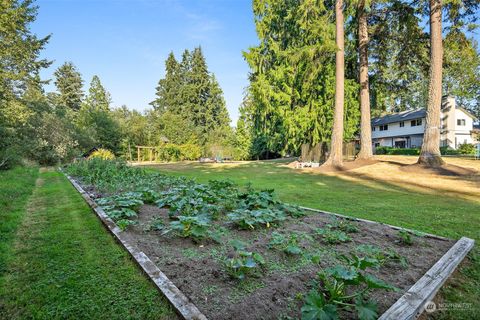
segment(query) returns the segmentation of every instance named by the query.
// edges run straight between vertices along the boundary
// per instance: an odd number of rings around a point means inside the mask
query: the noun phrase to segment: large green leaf
[[[363,300],[361,297],[357,297],[355,301],[355,308],[357,312],[359,320],[374,320],[378,318],[377,310],[377,306],[376,303],[370,300],[368,301]]]
[[[327,304],[324,295],[313,290],[306,296],[305,303],[301,309],[302,316],[302,320],[334,320],[338,319],[337,309],[335,305]]]
[[[398,291],[399,289],[381,280],[370,274],[365,274],[361,276],[363,281],[366,283],[369,288],[385,289],[388,290]]]
[[[351,284],[355,284],[359,283],[360,277],[360,275],[354,267],[347,267],[349,268],[339,265],[335,266],[335,267],[327,269],[327,274],[338,280],[341,280],[346,282],[347,283]]]

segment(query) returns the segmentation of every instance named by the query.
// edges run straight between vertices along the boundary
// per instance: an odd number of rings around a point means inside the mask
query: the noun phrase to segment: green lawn
[[[82,198],[63,175],[57,172],[43,172],[38,175],[38,169],[26,168],[0,173],[0,210],[2,221],[0,232],[1,243],[0,268],[0,319],[175,319],[176,317],[171,308],[122,248],[103,227]],[[7,224],[2,223],[6,217]]]
[[[388,183],[360,177],[360,182],[354,182],[334,176],[307,173],[282,166],[276,162],[253,162],[236,166],[224,166],[194,163],[180,164],[163,164],[151,169],[160,171],[167,174],[187,176],[203,182],[213,179],[230,179],[240,184],[252,183],[255,188],[274,188],[280,199],[286,202],[386,223],[458,239],[462,236],[468,236],[480,242],[480,202],[470,201],[445,193],[441,189],[437,192],[430,190],[423,192],[414,192],[408,188]],[[440,298],[445,302],[454,302],[469,303],[474,310],[456,310],[435,313],[436,318],[455,319],[468,319],[480,314],[480,305],[478,301],[480,294],[480,252],[477,245],[461,269],[443,289]]]
[[[68,181],[59,172],[43,172],[39,174],[35,168],[23,168],[0,173],[0,285],[0,319],[104,318],[113,319],[137,318],[142,319],[171,319],[176,317],[165,301],[130,259],[125,251],[114,241]],[[465,235],[480,241],[480,206],[478,201],[466,200],[441,190],[420,192],[386,182],[360,177],[354,183],[340,177],[306,173],[289,169],[274,162],[254,162],[234,167],[192,164],[170,164],[158,166],[154,169],[169,174],[192,177],[200,181],[228,178],[240,184],[252,183],[255,188],[274,188],[283,201],[388,223],[455,238]],[[472,309],[453,310],[434,313],[435,318],[452,319],[474,319],[480,312],[478,300],[480,293],[480,252],[476,247],[462,267],[442,290],[440,297],[446,303],[470,303]]]

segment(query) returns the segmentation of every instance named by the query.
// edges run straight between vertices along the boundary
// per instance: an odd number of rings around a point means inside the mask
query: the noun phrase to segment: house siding
[[[425,112],[419,112],[423,109],[417,109],[417,110],[391,115],[381,118],[372,119],[372,142],[374,146],[381,146],[407,148],[421,147],[426,124]],[[455,149],[461,144],[466,143],[474,143],[476,142],[472,134],[474,119],[471,115],[462,108],[457,108],[454,97],[445,97],[442,101],[440,139],[440,145],[449,147]],[[417,119],[421,119],[421,125],[412,126],[411,122],[416,119],[408,119],[404,120],[404,125],[402,128],[398,119],[404,117],[423,116]],[[388,129],[380,131],[380,123],[388,125]],[[456,120],[465,120],[465,125],[458,124]],[[388,123],[387,121],[398,120]]]

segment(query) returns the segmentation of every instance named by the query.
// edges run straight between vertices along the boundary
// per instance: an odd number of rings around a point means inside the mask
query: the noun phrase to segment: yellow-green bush
[[[115,156],[110,150],[101,148],[97,150],[91,153],[91,154],[88,158],[88,159],[99,158],[105,160],[111,160],[115,159]]]
[[[196,160],[200,158],[202,153],[201,149],[198,145],[192,144],[184,144],[179,146],[181,156],[181,160]]]
[[[200,146],[193,144],[187,144],[179,145],[168,143],[157,148],[158,154],[158,159],[162,161],[168,161],[166,162],[175,161],[192,160],[196,160],[201,157],[202,152]]]

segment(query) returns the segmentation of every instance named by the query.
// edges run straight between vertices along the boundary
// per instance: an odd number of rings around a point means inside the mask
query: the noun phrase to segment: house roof
[[[371,124],[375,126],[377,126],[396,122],[412,120],[422,118],[426,116],[426,110],[422,108],[421,108],[413,110],[409,110],[393,114],[386,115],[381,117],[374,118],[371,120]]]

